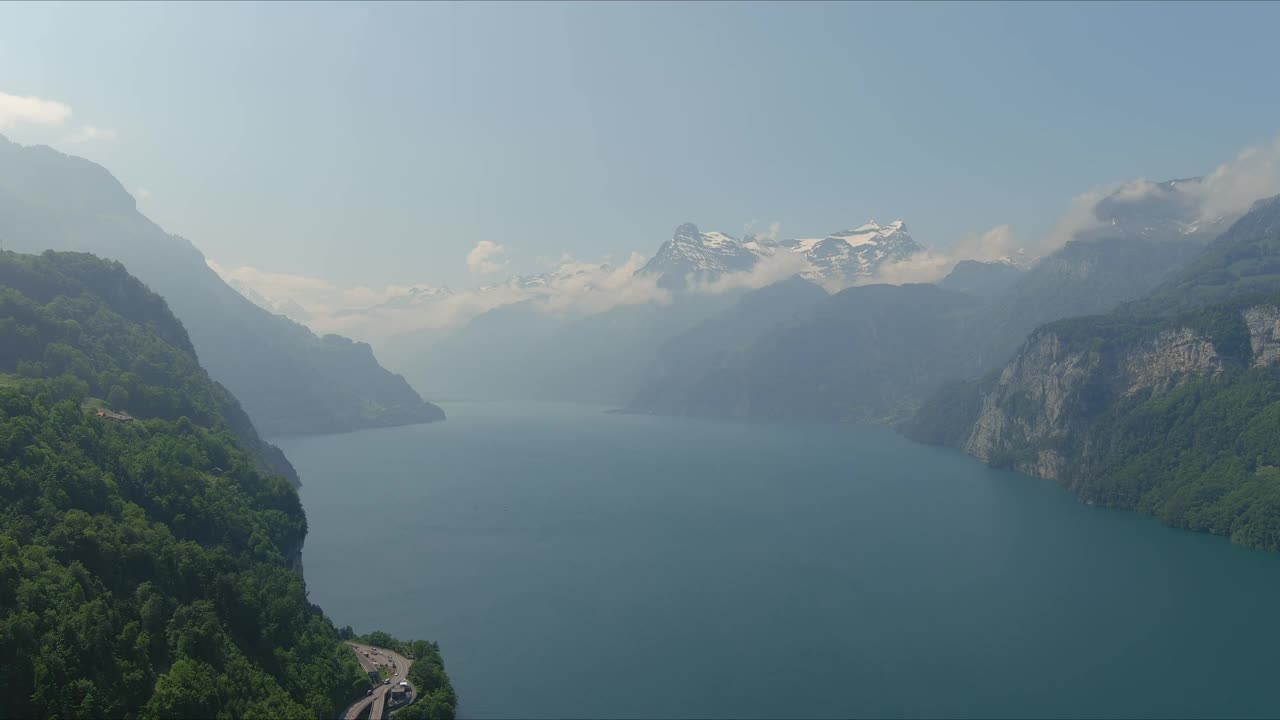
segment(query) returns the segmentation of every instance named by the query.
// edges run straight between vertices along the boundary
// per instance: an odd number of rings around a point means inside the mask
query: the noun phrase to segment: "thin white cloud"
[[[1248,147],[1201,179],[1184,181],[1168,186],[1144,178],[1098,185],[1072,198],[1068,208],[1057,220],[1049,233],[1024,251],[1009,226],[1003,225],[976,236],[966,238],[947,251],[930,251],[884,267],[877,276],[864,282],[933,282],[943,277],[961,259],[994,260],[1005,256],[1017,260],[1042,257],[1060,248],[1069,241],[1106,230],[1109,224],[1098,216],[1099,204],[1105,200],[1114,204],[1137,203],[1154,199],[1167,201],[1190,231],[1195,223],[1230,222],[1248,210],[1256,200],[1280,194],[1280,136],[1266,144]]]
[[[63,126],[72,115],[72,109],[68,104],[35,96],[21,96],[0,92],[0,131],[24,125]],[[86,124],[62,139],[59,144],[77,145],[97,141],[115,141],[119,135],[115,129]]]
[[[1267,144],[1244,149],[1232,160],[1220,166],[1207,176],[1191,190],[1200,192],[1200,220],[1213,221],[1222,217],[1232,217],[1246,211],[1256,200],[1280,194],[1280,136]]]
[[[1080,235],[1103,228],[1105,225],[1096,212],[1098,203],[1114,193],[1120,192],[1130,199],[1137,199],[1153,185],[1142,179],[1126,183],[1114,183],[1097,186],[1079,195],[1073,197],[1066,212],[1058,218],[1050,232],[1037,246],[1037,254],[1043,255],[1056,250]]]
[[[19,96],[0,92],[0,130],[6,129],[25,124],[46,125],[62,125],[71,114],[71,108],[67,104],[32,96]]]
[[[532,293],[541,309],[553,311],[576,311],[590,314],[602,312],[618,305],[636,305],[654,303],[664,304],[671,301],[671,292],[658,286],[659,277],[655,275],[636,275],[637,271],[643,267],[648,258],[634,251],[623,264],[616,267],[605,264],[595,264],[572,261],[563,264],[552,274],[545,288],[536,290]]]
[[[93,141],[113,141],[117,139],[117,133],[114,129],[102,128],[91,125],[86,125],[77,131],[63,140],[64,143],[71,144],[81,144]]]
[[[945,250],[925,250],[900,261],[883,265],[874,276],[859,280],[856,284],[861,285],[882,283],[886,284],[931,283],[941,280],[962,260],[975,260],[986,262],[1002,260],[1021,261],[1026,253],[1009,225],[1003,224],[981,233],[967,235],[952,247]]]
[[[488,293],[482,298],[472,293],[460,296],[444,291],[437,300],[424,305],[399,308],[387,304],[430,287],[390,285],[377,289],[362,285],[341,286],[321,278],[288,273],[272,272],[248,266],[226,267],[210,259],[207,264],[230,285],[247,298],[271,311],[286,315],[320,333],[337,332],[368,341],[378,341],[400,332],[431,327],[452,327],[499,305],[525,298],[501,292]]]
[[[492,274],[502,271],[506,266],[505,260],[501,260],[505,253],[505,248],[500,244],[487,240],[480,240],[466,257],[466,263],[470,272],[477,275],[485,275]]]
[[[883,264],[875,275],[857,280],[854,285],[885,284],[898,285],[912,283],[929,283],[938,281],[947,275],[961,258],[951,254],[924,250],[898,262]]]
[[[143,187],[138,187],[135,191],[134,196],[139,200],[146,200],[152,197],[152,193],[147,189]]]
[[[670,302],[671,292],[657,286],[658,276],[636,274],[647,260],[643,255],[633,252],[621,266],[582,262],[565,255],[554,270],[534,278],[512,278],[502,283],[456,293],[425,285],[383,287],[341,286],[319,278],[267,271],[247,266],[227,267],[208,259],[209,267],[250,300],[274,312],[284,314],[320,333],[334,332],[376,343],[395,335],[418,330],[458,327],[479,315],[501,306],[528,301],[543,312],[593,314],[621,305]],[[469,258],[468,266],[474,271],[478,263],[493,263],[493,251],[483,257]]]
[[[302,292],[319,290],[324,291],[335,289],[333,284],[322,279],[294,274],[265,271],[248,266],[229,268],[223,266],[212,260],[206,261],[212,269],[225,279],[237,279],[249,283],[252,287],[281,292]]]
[[[754,289],[764,287],[780,281],[809,269],[809,263],[802,254],[791,252],[778,252],[761,258],[749,271],[724,274],[710,281],[700,281],[694,277],[689,278],[689,288],[692,293],[705,295],[716,295],[736,289]]]
[[[780,232],[781,224],[776,221],[770,223],[762,228],[759,221],[753,220],[744,224],[743,233],[745,239],[754,239],[758,241],[769,242],[773,242],[777,240]]]
[[[1179,182],[1171,188],[1142,178],[1126,182],[1098,186],[1074,198],[1068,211],[1058,220],[1053,230],[1036,248],[1037,254],[1043,255],[1086,233],[1103,229],[1106,225],[1097,215],[1098,204],[1105,199],[1118,203],[1133,203],[1146,200],[1160,193],[1168,193],[1168,199],[1187,211],[1187,221],[1212,222],[1231,221],[1248,210],[1257,200],[1280,193],[1280,136],[1266,144],[1248,147],[1201,179]]]
[[[253,302],[275,312],[287,315],[296,321],[303,322],[315,313],[327,312],[333,309],[334,304],[332,299],[339,288],[323,279],[293,274],[265,271],[250,266],[226,267],[211,259],[206,259],[207,265],[230,285]]]
[[[1009,224],[1001,224],[982,233],[967,236],[957,244],[952,254],[958,259],[970,259],[988,262],[1003,259],[1015,259],[1023,254],[1024,250]]]
[[[210,260],[210,266],[237,287],[320,332],[339,332],[376,343],[394,335],[423,329],[456,327],[498,306],[527,301],[547,312],[596,313],[620,305],[671,302],[671,293],[657,286],[657,276],[636,274],[646,257],[633,252],[621,266],[583,262],[566,255],[556,259],[539,257],[539,265],[554,267],[536,283],[507,282],[462,292],[434,291],[428,286],[342,287],[318,278],[265,271],[250,267],[224,268]],[[1099,202],[1143,202],[1159,192],[1174,192],[1176,201],[1209,220],[1245,211],[1255,200],[1280,192],[1280,139],[1267,145],[1246,149],[1200,181],[1179,183],[1171,189],[1143,179],[1097,186],[1075,197],[1050,231],[1036,242],[1024,244],[1008,224],[963,237],[950,248],[920,252],[900,262],[883,265],[875,277],[859,280],[859,284],[929,282],[940,280],[961,260],[992,261],[1007,257],[1021,264],[1052,251],[1074,238],[1106,227],[1097,214]],[[727,275],[711,282],[694,282],[690,289],[694,293],[715,294],[738,288],[762,287],[807,269],[803,257],[793,253],[776,253],[761,260],[751,271]],[[479,241],[465,258],[468,271],[477,276],[493,275],[507,268],[506,247],[491,241]],[[754,222],[746,225],[747,234],[762,240],[776,239],[778,227],[775,222],[762,229]],[[140,199],[150,195],[139,187]]]

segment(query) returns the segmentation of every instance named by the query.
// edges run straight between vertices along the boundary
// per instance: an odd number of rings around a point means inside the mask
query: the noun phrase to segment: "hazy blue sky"
[[[941,246],[1004,222],[1028,238],[1044,232],[1073,195],[1101,182],[1143,176],[1158,179],[1206,172],[1246,145],[1266,142],[1280,131],[1278,4],[1001,5],[715,4],[449,4],[0,4],[0,92],[66,102],[73,114],[61,126],[15,125],[0,131],[19,142],[47,142],[105,164],[131,189],[147,188],[143,211],[220,262],[364,283],[415,282],[470,284],[463,257],[481,239],[507,246],[514,270],[536,270],[536,258],[572,254],[588,261],[653,250],[684,220],[740,235],[745,221],[780,222],[783,236],[820,234],[867,221],[903,218],[925,245]],[[75,145],[65,140],[86,124],[115,133]]]

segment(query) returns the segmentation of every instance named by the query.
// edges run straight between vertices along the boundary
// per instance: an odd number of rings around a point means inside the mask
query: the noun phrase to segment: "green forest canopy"
[[[332,623],[308,600],[302,576],[290,568],[306,534],[306,520],[294,486],[243,447],[237,434],[253,433],[234,399],[201,370],[183,330],[163,303],[117,264],[86,255],[61,253],[27,256],[0,251],[0,441],[0,706],[6,715],[29,717],[333,717],[368,688],[368,680]],[[438,693],[414,712],[450,718],[456,701],[433,645],[423,672],[437,666],[448,694]],[[83,404],[93,396],[138,419],[124,422],[99,417]]]

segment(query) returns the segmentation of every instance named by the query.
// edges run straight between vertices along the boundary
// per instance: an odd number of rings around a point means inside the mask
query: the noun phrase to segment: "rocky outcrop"
[[[1253,367],[1263,367],[1271,365],[1280,359],[1280,307],[1273,305],[1261,305],[1247,308],[1242,314],[1249,332]]]
[[[1166,329],[1121,343],[1088,343],[1068,341],[1051,327],[1033,334],[1002,372],[993,387],[981,397],[981,407],[961,450],[986,462],[1006,463],[1025,473],[1064,482],[1067,468],[1079,465],[1062,450],[1087,425],[1093,412],[1118,398],[1142,393],[1161,394],[1169,391],[1190,377],[1222,373],[1227,363],[1208,336],[1186,327]],[[1258,315],[1257,325],[1271,333],[1255,333],[1255,347],[1267,347],[1274,357],[1280,357],[1280,309],[1271,308],[1269,316]]]
[[[1193,377],[1220,375],[1234,360],[1222,354],[1209,336],[1190,327],[1180,326],[1136,334],[1132,339],[1102,343],[1068,342],[1052,325],[1033,334],[1000,373],[998,380],[981,397],[981,405],[961,450],[985,462],[1005,462],[1028,474],[1062,481],[1066,467],[1079,465],[1080,458],[1067,458],[1054,442],[1069,438],[1089,422],[1090,408],[1101,408],[1116,400],[1145,393],[1159,396]],[[1266,367],[1280,362],[1280,305],[1262,304],[1245,307],[1240,313],[1249,334],[1250,357],[1246,360],[1250,367]]]
[[[1251,547],[1280,552],[1280,505],[1275,498],[1280,466],[1280,196],[1259,203],[1189,266],[1145,296],[1103,315],[1079,317],[1042,326],[1020,345],[1012,360],[981,380],[950,383],[929,398],[901,432],[920,441],[957,447],[987,462],[1058,482],[1086,503],[1150,513],[1169,526],[1217,534]]]
[[[299,541],[291,547],[283,549],[282,553],[284,557],[286,566],[291,570],[300,575],[304,574],[304,570],[302,558],[303,542]]]
[[[985,462],[991,462],[1003,453],[1032,440],[1044,440],[1065,430],[1064,407],[1076,388],[1083,384],[1100,362],[1097,353],[1066,349],[1060,336],[1052,332],[1041,332],[1029,338],[1023,349],[1002,371],[998,383],[982,400],[982,407],[968,440],[961,449]]]
[[[1138,343],[1123,354],[1123,374],[1119,380],[1124,389],[1124,395],[1131,396],[1148,389],[1158,392],[1166,391],[1191,374],[1215,374],[1223,371],[1223,361],[1210,339],[1187,328],[1178,328],[1159,332],[1155,337]]]

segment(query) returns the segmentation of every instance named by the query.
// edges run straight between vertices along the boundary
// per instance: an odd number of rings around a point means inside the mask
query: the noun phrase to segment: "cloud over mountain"
[[[669,302],[671,293],[657,286],[657,278],[638,275],[637,270],[645,264],[645,256],[633,252],[622,265],[582,262],[565,255],[552,270],[534,275],[510,277],[501,282],[460,291],[426,285],[342,286],[320,278],[261,270],[250,266],[226,267],[210,259],[210,267],[250,300],[271,311],[288,316],[318,332],[336,332],[375,342],[397,334],[425,329],[455,327],[498,307],[529,301],[537,309],[547,312],[594,314],[616,306]],[[468,265],[493,262],[492,247],[484,257],[468,257]]]
[[[472,274],[481,275],[488,275],[502,271],[506,266],[506,262],[500,259],[505,255],[505,248],[500,244],[487,240],[480,240],[465,258],[468,269]]]
[[[100,140],[105,141],[113,141],[117,139],[117,132],[113,129],[105,128],[101,128],[91,125],[85,125],[74,133],[63,140],[64,143],[73,144],[80,144],[88,142]]]
[[[852,285],[938,282],[962,261],[1001,262],[1025,267],[1072,240],[1126,235],[1153,238],[1211,235],[1261,197],[1280,192],[1280,139],[1267,145],[1247,149],[1202,178],[1155,182],[1143,179],[1099,185],[1075,197],[1047,235],[1027,243],[1007,223],[961,237],[951,245],[931,248],[916,243],[900,220],[883,226],[874,223],[816,238],[779,239],[779,224],[747,223],[742,240],[718,231],[703,232],[690,222],[682,225],[649,257],[633,251],[622,264],[587,262],[565,255],[556,260],[540,260],[549,270],[531,275],[517,275],[462,291],[422,284],[385,286],[341,285],[322,279],[245,267],[224,267],[210,260],[211,267],[254,302],[324,332],[337,332],[374,342],[408,331],[454,328],[499,307],[521,302],[543,312],[593,314],[619,306],[670,302],[675,294],[715,295],[736,290],[760,288],[798,274],[832,292]],[[497,275],[509,268],[507,246],[483,239],[465,257],[466,268],[478,279]]]
[[[0,131],[25,124],[48,125],[61,125],[71,114],[71,107],[64,103],[45,99],[34,96],[21,96],[0,92]]]
[[[72,108],[66,103],[30,95],[24,96],[0,92],[0,131],[22,126],[43,126],[58,127],[63,126],[72,114]],[[117,139],[117,132],[113,129],[87,124],[60,140],[60,144],[76,145],[94,141],[113,141]]]
[[[960,260],[973,259],[987,262],[1007,258],[1023,263],[1048,255],[1072,240],[1127,236],[1153,239],[1216,235],[1263,197],[1280,194],[1280,136],[1266,144],[1246,148],[1204,177],[1155,182],[1145,178],[1101,184],[1075,196],[1047,234],[1024,248],[1009,225],[1000,225],[984,233],[967,236],[946,251],[930,250],[882,267],[874,276],[864,279],[859,284],[880,283],[935,282],[947,274]]]
[[[1247,211],[1256,200],[1280,193],[1280,136],[1267,143],[1242,149],[1233,159],[1220,165],[1206,176],[1157,182],[1144,178],[1099,185],[1073,198],[1068,210],[1058,220],[1053,229],[1035,248],[1035,254],[1042,255],[1057,249],[1072,239],[1117,233],[1150,237],[1186,235],[1221,229]]]

